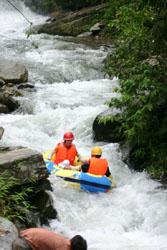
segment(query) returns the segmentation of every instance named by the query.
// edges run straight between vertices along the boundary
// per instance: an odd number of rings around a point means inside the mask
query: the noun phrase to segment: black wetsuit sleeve
[[[105,175],[108,177],[112,174],[111,173],[109,169],[109,166],[108,168]]]
[[[89,167],[89,163],[83,163],[81,167],[82,172],[88,172]]]

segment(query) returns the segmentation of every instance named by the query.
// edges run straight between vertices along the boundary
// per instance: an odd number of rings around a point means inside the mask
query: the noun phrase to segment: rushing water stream
[[[35,84],[35,91],[25,90],[24,97],[18,97],[21,104],[21,109],[13,114],[5,115],[0,115],[0,125],[6,129],[1,144],[13,146],[19,145],[29,147],[42,152],[55,146],[56,142],[62,139],[63,133],[67,130],[72,130],[75,135],[75,143],[80,153],[88,156],[91,148],[94,144],[92,136],[92,122],[98,114],[107,109],[105,102],[115,95],[113,91],[118,81],[105,79],[101,70],[103,60],[107,54],[103,47],[93,49],[83,45],[65,41],[59,37],[55,37],[44,34],[31,36],[28,40],[25,34],[28,24],[18,12],[4,0],[0,0],[0,57],[18,61],[24,64],[29,72],[29,83]],[[108,194],[90,194],[67,187],[63,181],[50,176],[50,180],[53,186],[53,191],[52,195],[59,215],[59,221],[53,220],[49,223],[52,229],[63,233],[70,237],[77,233],[83,235],[88,241],[89,249],[94,250],[154,250],[167,249],[167,201],[166,190],[161,189],[159,183],[151,180],[143,173],[131,172],[121,160],[121,155],[118,144],[95,143],[103,147],[105,157],[109,160],[110,168],[118,187]],[[34,14],[19,1],[15,0],[13,3],[34,23],[40,23],[46,18]],[[33,47],[34,42],[39,48]]]

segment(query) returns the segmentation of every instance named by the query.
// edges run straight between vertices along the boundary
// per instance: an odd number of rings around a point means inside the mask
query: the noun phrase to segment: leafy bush
[[[120,88],[117,90],[121,93],[121,97],[111,100],[109,105],[121,109],[122,123],[122,130],[127,141],[131,148],[131,158],[139,170],[146,168],[155,177],[161,177],[167,175],[167,116],[166,112],[167,108],[167,88],[166,84],[167,76],[167,61],[166,57],[167,53],[166,47],[167,39],[167,34],[166,30],[167,24],[167,12],[164,8],[165,1],[160,1],[158,5],[156,1],[151,2],[149,1],[126,1],[127,0],[117,1],[113,0],[109,8],[104,17],[106,21],[107,25],[105,32],[115,40],[116,46],[115,53],[111,54],[106,61],[105,68],[106,72],[110,75],[115,75],[119,77],[120,81]],[[161,169],[161,174],[157,171],[153,171],[153,169]]]
[[[46,13],[52,12],[57,9],[57,5],[55,0],[24,0],[25,4],[30,7],[33,11],[36,11],[43,14],[48,14]]]

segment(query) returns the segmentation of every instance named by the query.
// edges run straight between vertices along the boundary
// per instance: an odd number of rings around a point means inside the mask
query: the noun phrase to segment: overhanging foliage
[[[123,121],[122,126],[122,130],[127,141],[132,149],[131,152],[131,158],[135,164],[141,170],[146,168],[155,177],[159,178],[167,174],[167,86],[166,82],[167,78],[167,52],[166,48],[167,42],[167,34],[166,30],[167,24],[167,11],[163,7],[167,5],[165,1],[161,1],[157,3],[157,1],[129,1],[124,0],[120,1],[110,1],[110,7],[105,14],[105,18],[107,25],[105,32],[109,35],[113,37],[117,46],[115,53],[109,56],[106,62],[105,69],[109,75],[115,75],[119,77],[120,81],[120,86],[119,91],[122,97],[118,98],[112,99],[109,105],[122,109],[121,117]],[[161,169],[160,174],[157,169]]]

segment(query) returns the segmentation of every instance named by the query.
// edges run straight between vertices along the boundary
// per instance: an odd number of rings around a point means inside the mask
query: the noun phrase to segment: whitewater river
[[[25,32],[29,25],[17,11],[4,0],[0,0],[0,57],[18,61],[24,64],[29,72],[29,83],[36,85],[34,90],[26,90],[23,97],[18,98],[21,103],[21,108],[13,114],[5,115],[0,115],[0,125],[6,129],[1,144],[13,146],[20,145],[35,149],[41,152],[54,147],[57,142],[61,140],[64,132],[70,130],[74,132],[76,146],[81,154],[88,155],[92,146],[99,145],[103,148],[105,157],[109,160],[110,168],[118,187],[108,194],[90,194],[67,187],[64,182],[52,176],[49,177],[53,187],[52,195],[59,215],[59,220],[52,220],[49,225],[53,230],[61,232],[70,237],[77,233],[82,235],[87,239],[90,250],[154,250],[167,249],[167,192],[161,188],[160,184],[149,179],[145,173],[132,173],[122,161],[118,144],[99,142],[93,143],[92,125],[93,121],[98,114],[107,109],[105,102],[115,95],[112,91],[117,84],[116,80],[105,79],[102,70],[102,63],[107,54],[104,48],[93,49],[83,45],[65,41],[59,37],[55,37],[44,34],[32,36],[27,40]],[[19,1],[15,0],[13,3],[34,23],[40,23],[46,18],[34,14]],[[34,48],[33,44],[37,44],[38,48]]]

